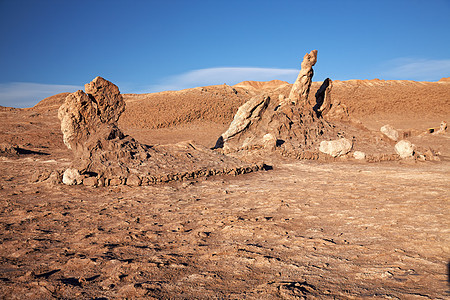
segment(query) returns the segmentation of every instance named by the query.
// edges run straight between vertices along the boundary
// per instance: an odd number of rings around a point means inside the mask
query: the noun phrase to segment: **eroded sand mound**
[[[239,107],[252,97],[263,92],[270,93],[274,92],[288,96],[290,92],[292,85],[270,81],[266,83],[250,81],[232,87],[224,85],[190,89],[180,91],[149,94],[123,94],[124,99],[127,104],[127,109],[119,121],[119,125],[124,127],[142,129],[168,128],[190,123],[194,121],[205,121],[223,124],[230,124]],[[399,120],[398,124],[407,119],[424,121],[431,120],[437,124],[450,117],[450,82],[443,80],[436,82],[395,81],[373,80],[356,80],[342,81],[334,80],[333,85],[333,99],[337,100],[348,108],[349,115],[363,122],[386,118]],[[323,82],[312,82],[310,96],[314,97]],[[418,127],[411,121],[411,127]],[[385,124],[380,123],[378,128]]]
[[[125,94],[124,99],[127,104],[127,109],[119,122],[120,126],[151,129],[171,127],[192,122],[197,120],[214,122],[219,123],[227,123],[233,116],[235,112],[235,108],[244,103],[249,97],[249,93],[241,88],[236,88],[226,85],[211,86],[202,87],[177,91],[163,92],[151,94]]]
[[[244,81],[234,85],[233,87],[236,88],[243,88],[243,89],[257,93],[259,93],[262,91],[270,91],[282,88],[290,84],[288,82],[279,80],[272,80],[267,82],[261,81]]]

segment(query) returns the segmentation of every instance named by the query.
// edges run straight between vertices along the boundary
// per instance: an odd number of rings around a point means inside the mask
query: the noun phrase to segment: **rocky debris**
[[[414,153],[415,147],[412,143],[406,140],[400,140],[395,146],[395,150],[398,155],[402,158],[405,158],[412,157]]]
[[[58,111],[58,116],[61,121],[61,128],[65,145],[73,151],[74,157],[71,167],[64,172],[63,180],[64,184],[83,184],[89,186],[121,185],[128,184],[133,186],[216,175],[229,174],[233,175],[247,173],[260,169],[262,165],[248,164],[212,151],[202,146],[197,145],[192,142],[185,142],[172,145],[165,145],[149,146],[138,142],[131,137],[124,134],[117,125],[120,116],[125,109],[125,104],[117,86],[98,76],[90,83],[85,85],[86,92],[78,91],[68,95]]]
[[[32,183],[39,182],[45,182],[51,184],[57,184],[62,183],[63,175],[64,171],[59,169],[53,170],[46,169],[40,170],[42,169],[37,169],[32,173],[30,182],[31,181]]]
[[[344,155],[351,151],[352,147],[352,142],[349,140],[345,138],[340,138],[340,139],[329,141],[322,141],[320,144],[319,151],[329,155],[333,157],[336,157]]]
[[[379,153],[375,153],[377,154],[367,154],[365,159],[366,159],[367,162],[372,163],[382,162],[389,161],[398,161],[401,159],[399,155],[397,154]]]
[[[440,153],[434,150],[429,147],[424,148],[420,147],[415,147],[414,152],[414,158],[419,161],[439,161],[441,160],[439,156],[441,154]]]
[[[354,159],[361,160],[365,160],[366,156],[366,154],[364,152],[360,151],[355,151],[353,154]]]
[[[398,141],[399,137],[399,133],[395,128],[388,124],[383,126],[380,129],[381,133],[382,133],[390,139],[394,141]]]
[[[283,94],[276,93],[262,94],[257,95],[240,107],[228,130],[218,139],[215,149],[221,148],[225,154],[234,153],[241,156],[258,151],[272,152],[279,151],[282,155],[294,157],[302,157],[301,152],[315,152],[320,141],[324,139],[332,139],[337,137],[334,126],[323,119],[321,114],[317,114],[307,102],[313,75],[312,67],[317,59],[317,50],[305,55],[301,70],[296,82],[291,89],[289,98],[285,98]],[[330,101],[327,97],[329,89],[324,88],[325,92],[323,99]],[[319,109],[323,106],[318,104]]]
[[[0,156],[17,156],[19,153],[16,146],[11,144],[5,143],[0,143]]]
[[[289,95],[289,98],[293,103],[303,107],[308,104],[308,97],[313,76],[314,72],[312,67],[314,66],[317,61],[317,50],[313,50],[309,53],[305,54],[305,55],[301,64],[301,69],[299,74],[294,84],[293,85]]]

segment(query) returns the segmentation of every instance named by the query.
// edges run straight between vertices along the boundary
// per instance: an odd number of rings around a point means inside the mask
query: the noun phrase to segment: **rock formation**
[[[312,80],[313,74],[314,74],[312,66],[313,67],[317,61],[317,50],[313,50],[309,53],[305,54],[305,55],[301,64],[301,69],[297,78],[290,91],[289,98],[292,102],[301,106],[305,106],[308,102],[308,97]]]
[[[330,110],[332,106],[330,93],[332,88],[332,83],[331,79],[327,78],[326,78],[319,89],[317,91],[315,95],[316,99],[316,104],[313,108],[314,111],[320,116],[324,115]]]
[[[317,62],[317,49],[305,55],[299,75],[291,90],[288,98],[275,92],[257,95],[240,107],[229,128],[217,141],[216,148],[222,148],[225,153],[237,153],[241,151],[263,150],[268,151],[279,150],[283,155],[296,156],[305,151],[316,151],[321,140],[337,139],[336,131],[333,125],[326,121],[322,116],[331,109],[331,100],[329,96],[331,88],[331,80],[326,80],[327,85],[320,90],[320,102],[313,106],[308,99],[313,73],[312,66]]]
[[[322,117],[328,121],[337,120],[349,120],[349,115],[347,107],[343,104],[340,101],[337,97],[332,97],[332,90],[333,84],[331,78],[326,78],[320,87],[315,94],[315,99],[316,103],[313,107],[313,109],[319,117]]]
[[[91,83],[85,85],[86,92],[78,91],[68,95],[58,111],[64,143],[74,154],[74,159],[71,167],[64,174],[63,181],[67,184],[77,184],[82,183],[90,186],[127,184],[132,185],[137,185],[221,174],[238,174],[257,170],[260,166],[245,164],[236,159],[229,158],[190,142],[186,142],[173,145],[159,146],[150,146],[139,143],[131,137],[124,134],[117,125],[120,116],[125,109],[125,104],[117,86],[100,77],[96,77]]]

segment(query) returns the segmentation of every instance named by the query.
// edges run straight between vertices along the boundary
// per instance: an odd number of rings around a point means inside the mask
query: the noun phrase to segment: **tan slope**
[[[238,108],[255,94],[262,92],[275,91],[286,96],[290,89],[290,84],[277,80],[267,82],[245,81],[233,86],[221,85],[201,87],[177,91],[171,91],[148,94],[123,94],[127,108],[119,122],[121,126],[146,129],[159,128],[167,128],[199,121],[211,122],[221,124],[230,124]],[[334,81],[333,86],[332,97],[337,97],[347,106],[351,115],[363,121],[384,122],[397,118],[410,120],[412,126],[415,120],[422,122],[429,120],[427,126],[442,120],[450,120],[450,78],[444,78],[436,82],[421,82],[401,80],[362,80]],[[45,99],[38,103],[33,109],[56,109],[68,93],[63,93]],[[319,87],[322,82],[314,82],[311,89],[311,97]]]

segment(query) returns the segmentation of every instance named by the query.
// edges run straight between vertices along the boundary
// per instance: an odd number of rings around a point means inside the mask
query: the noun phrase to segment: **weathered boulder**
[[[366,158],[366,154],[364,152],[360,151],[356,151],[353,153],[353,157],[358,160],[364,160]]]
[[[414,153],[415,147],[410,141],[404,140],[400,140],[395,146],[395,150],[398,155],[402,158],[405,158],[412,157]]]
[[[323,153],[327,154],[333,157],[341,156],[346,154],[351,151],[352,147],[352,142],[349,140],[345,138],[340,138],[340,139],[329,141],[322,141],[320,144],[319,151]]]
[[[398,141],[399,137],[399,133],[395,128],[388,124],[383,126],[380,129],[381,133],[382,133],[388,137],[390,139],[394,141]]]
[[[58,116],[61,121],[61,128],[63,135],[63,140],[67,147],[77,152],[81,152],[90,149],[75,149],[78,147],[91,146],[97,142],[92,140],[107,139],[112,135],[119,135],[121,134],[117,127],[117,122],[121,114],[125,108],[125,104],[117,86],[106,80],[100,77],[96,77],[91,83],[85,85],[86,93],[80,90],[74,93],[68,95],[58,111]],[[98,136],[100,132],[104,136]]]
[[[62,182],[67,185],[75,185],[80,184],[82,183],[82,179],[80,174],[78,170],[74,168],[67,168],[63,174]]]
[[[14,145],[7,143],[0,143],[0,155],[6,155],[17,156],[18,154],[17,147]]]

